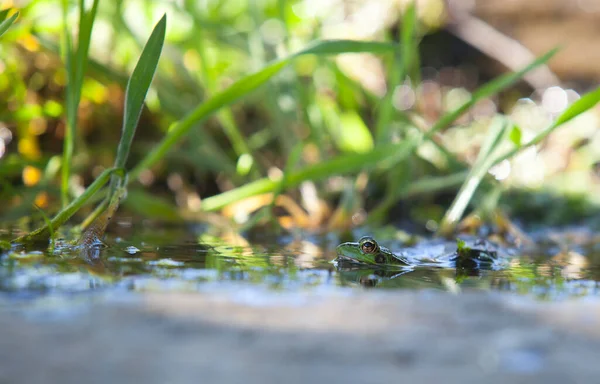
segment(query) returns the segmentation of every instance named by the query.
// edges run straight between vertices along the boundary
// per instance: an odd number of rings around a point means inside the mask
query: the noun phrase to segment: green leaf
[[[61,197],[64,207],[68,202],[68,195],[69,183],[71,172],[71,160],[74,150],[74,146],[77,129],[77,117],[84,77],[87,65],[89,48],[93,26],[97,10],[98,0],[94,0],[91,9],[86,12],[84,5],[84,1],[79,1],[79,20],[78,45],[77,49],[74,53],[73,49],[66,17],[68,4],[64,1],[63,6],[63,41],[64,57],[67,73],[66,101],[67,123],[67,127],[64,138],[62,166]]]
[[[327,40],[325,41],[318,41],[303,50],[291,55],[289,59],[308,54],[323,55],[335,55],[345,53],[366,53],[381,54],[393,52],[398,46],[396,43],[368,41],[348,40]]]
[[[585,94],[565,110],[556,120],[552,126],[557,127],[569,121],[585,112],[595,106],[600,100],[600,87],[595,90]]]
[[[458,223],[482,180],[490,169],[494,164],[496,150],[505,136],[508,125],[507,119],[498,116],[491,124],[488,134],[482,146],[475,162],[465,181],[461,187],[450,207],[447,211],[440,224],[438,232],[443,235],[447,235],[453,231]]]
[[[9,12],[10,12],[11,8],[5,8],[7,9],[0,10],[0,23],[4,21],[7,17]]]
[[[145,46],[130,78],[126,90],[124,116],[121,139],[119,143],[115,164],[115,168],[124,168],[136,130],[137,125],[139,120],[147,93],[154,76],[162,50],[165,38],[166,24],[166,13],[156,25],[150,37]]]
[[[81,97],[81,89],[83,84],[83,80],[87,66],[91,35],[95,19],[99,0],[94,0],[91,9],[86,13],[83,0],[80,4],[80,26],[78,36],[78,47],[75,58],[75,77],[74,81],[75,87],[73,91],[75,92],[75,98],[78,104]]]
[[[2,36],[13,24],[19,15],[19,12],[14,13],[11,17],[7,19],[2,21],[0,24],[0,36]],[[4,10],[2,11],[3,15],[3,18],[5,18],[8,12],[8,10]]]
[[[401,42],[402,56],[404,72],[408,73],[409,69],[418,61],[419,57],[418,43],[416,34],[417,32],[417,26],[418,18],[415,0],[412,0],[408,6],[402,18],[402,29]]]
[[[378,109],[379,109],[375,126],[376,141],[378,145],[386,143],[390,136],[390,128],[394,113],[393,101],[393,95],[396,87],[403,82],[410,67],[418,59],[418,46],[415,39],[416,13],[416,8],[414,2],[411,2],[402,18],[402,28],[399,38],[402,44],[396,48],[396,51],[389,69],[388,81],[386,94],[379,104]]]

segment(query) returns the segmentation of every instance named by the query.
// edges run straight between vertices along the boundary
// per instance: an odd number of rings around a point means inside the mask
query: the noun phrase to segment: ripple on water
[[[267,244],[238,246],[224,242],[214,243],[177,242],[175,236],[172,243],[159,242],[149,234],[137,236],[128,236],[128,243],[111,241],[110,237],[105,241],[109,246],[99,250],[99,265],[79,259],[66,242],[51,255],[38,251],[12,255],[8,252],[0,256],[0,290],[12,292],[79,292],[99,290],[128,291],[163,291],[237,290],[255,287],[261,292],[326,292],[338,290],[390,289],[415,290],[434,289],[458,293],[472,290],[505,291],[555,301],[576,297],[596,297],[600,295],[598,258],[584,252],[593,252],[594,246],[578,246],[580,257],[574,258],[571,253],[555,258],[551,250],[556,248],[553,244],[539,254],[513,254],[487,269],[460,271],[453,267],[452,262],[435,255],[446,254],[453,244],[439,240],[421,243],[412,248],[405,248],[392,241],[379,240],[393,251],[405,252],[415,258],[424,257],[431,262],[400,272],[374,268],[347,268],[331,263],[335,256],[335,247],[339,240],[328,233],[326,242],[311,238],[311,246],[306,246],[307,239],[295,241],[293,237],[282,243],[274,241]],[[576,260],[577,268],[569,267]]]

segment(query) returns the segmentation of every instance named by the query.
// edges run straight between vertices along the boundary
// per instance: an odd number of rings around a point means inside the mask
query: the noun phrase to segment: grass
[[[322,41],[283,59],[277,60],[259,71],[241,79],[223,91],[215,95],[195,108],[184,118],[176,122],[170,127],[166,136],[149,154],[142,159],[132,172],[132,179],[137,178],[143,170],[147,169],[165,157],[168,151],[194,127],[222,108],[231,104],[264,84],[284,68],[292,63],[294,59],[298,58],[304,55],[332,55],[353,52],[386,53],[394,50],[395,45],[387,43],[354,41]]]
[[[140,213],[173,218],[178,210],[165,184],[184,184],[173,194],[201,195],[199,213],[214,212],[253,196],[271,192],[272,198],[260,215],[273,220],[275,199],[282,194],[298,195],[297,187],[306,182],[315,186],[320,199],[349,211],[369,201],[368,222],[376,225],[387,221],[391,209],[400,201],[412,198],[434,197],[442,191],[457,193],[441,218],[438,234],[450,235],[479,194],[497,192],[499,182],[489,175],[490,168],[545,140],[559,127],[594,107],[600,99],[599,90],[584,95],[529,140],[509,115],[499,113],[485,124],[486,139],[472,164],[441,138],[478,104],[511,89],[528,73],[547,63],[557,51],[549,51],[518,71],[502,75],[473,90],[466,99],[418,127],[415,121],[426,121],[415,111],[399,111],[394,105],[395,90],[402,84],[416,92],[421,82],[421,42],[426,33],[414,3],[405,8],[398,19],[398,33],[377,40],[321,39],[321,30],[291,11],[294,4],[280,1],[274,7],[241,1],[235,9],[200,7],[189,2],[168,9],[171,31],[167,34],[165,14],[154,27],[146,44],[141,45],[141,27],[129,25],[127,17],[110,18],[114,9],[95,0],[88,9],[78,1],[77,48],[71,43],[67,16],[71,3],[63,2],[62,45],[60,49],[51,33],[35,32],[47,52],[63,53],[66,78],[65,106],[58,118],[66,122],[61,164],[60,191],[61,208],[45,226],[17,240],[26,241],[46,239],[90,202],[101,202],[82,224],[85,239],[107,224],[130,187],[150,202],[155,191],[138,183],[150,174],[158,182],[157,207],[146,211],[137,201],[130,204]],[[106,93],[110,83],[125,87],[120,137],[107,122],[101,128],[107,142],[95,145],[78,118],[95,93],[88,90],[94,84]],[[26,189],[33,197],[21,203],[29,206],[40,191],[24,186],[13,187],[9,176],[22,174],[28,166],[45,167],[55,153],[43,153],[33,158],[18,152],[18,161],[0,164],[0,183],[11,186],[0,192],[0,198],[13,199]],[[378,60],[384,69],[385,92],[379,94],[343,69],[338,59],[351,55]],[[112,29],[113,39],[106,59],[93,50],[101,35],[93,27],[97,18]],[[90,177],[88,170],[98,166],[106,168],[79,196],[70,196],[76,176]],[[39,140],[27,130],[36,119],[51,119],[40,111],[19,120],[19,140]],[[159,10],[151,1],[118,2],[123,12],[126,4],[138,4],[152,20]],[[0,12],[0,36],[18,16]],[[436,164],[421,153],[425,147],[432,147],[445,165]],[[22,90],[14,99],[24,102],[28,85],[24,81],[13,88]],[[52,196],[54,177],[37,183]],[[367,174],[370,187],[358,189],[356,180]],[[149,108],[143,129],[136,133],[144,107]],[[5,76],[18,73],[9,59]],[[72,163],[76,154],[85,155],[76,168]],[[187,19],[192,25],[187,33],[180,22]],[[21,21],[35,8],[22,9]],[[178,177],[181,183],[166,183]]]
[[[438,232],[443,235],[449,235],[453,233],[456,225],[462,217],[478,186],[496,160],[495,156],[498,149],[505,139],[509,124],[504,118],[497,118],[491,125],[486,138],[480,150],[477,158],[465,180],[458,192],[456,197],[445,214],[440,224]]]
[[[14,23],[19,16],[19,12],[16,12],[9,17],[8,16],[10,9],[5,9],[1,11],[0,12],[0,36],[2,36]]]
[[[327,162],[324,162],[294,173],[288,176],[287,188],[294,187],[305,180],[319,180],[336,175],[356,172],[383,164],[396,164],[410,155],[425,138],[432,138],[433,134],[448,126],[481,99],[497,93],[515,83],[526,73],[548,61],[555,51],[553,50],[535,61],[520,71],[503,77],[486,84],[474,93],[472,98],[456,109],[442,116],[423,137],[418,136],[396,144],[387,144],[376,148],[369,153],[361,154],[342,155]],[[267,179],[261,179],[222,194],[208,198],[203,201],[203,210],[211,211],[220,209],[227,205],[245,198],[272,191],[277,187],[278,183]],[[384,202],[384,208],[377,208],[381,210],[388,209],[396,200],[392,197]]]
[[[17,238],[14,242],[34,242],[45,241],[49,238],[53,238],[53,233],[80,209],[110,180],[110,190],[105,204],[100,205],[101,209],[97,210],[97,217],[82,235],[83,243],[89,243],[88,239],[92,236],[101,238],[121,199],[126,193],[127,175],[125,167],[147,93],[155,73],[162,50],[166,28],[166,15],[164,15],[156,25],[145,46],[127,85],[124,109],[125,110],[121,137],[117,151],[114,167],[105,171],[76,199],[64,208],[50,221],[46,221],[46,225],[24,236]]]
[[[62,205],[64,208],[69,202],[69,188],[70,182],[72,161],[77,129],[77,119],[84,77],[87,65],[89,48],[93,26],[96,16],[98,4],[98,0],[94,0],[90,9],[86,11],[84,1],[80,0],[79,5],[79,22],[78,45],[75,51],[71,39],[71,34],[67,19],[68,0],[63,0],[63,40],[64,58],[67,75],[66,98],[66,117],[67,127],[63,146],[62,169],[61,195]]]

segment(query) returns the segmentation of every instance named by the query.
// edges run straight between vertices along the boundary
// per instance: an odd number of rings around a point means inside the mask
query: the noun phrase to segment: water
[[[411,270],[390,270],[350,267],[340,269],[332,261],[336,258],[335,247],[341,242],[353,239],[341,239],[332,234],[321,236],[282,236],[274,239],[264,235],[250,241],[240,237],[226,239],[209,236],[204,229],[186,226],[169,227],[122,221],[112,226],[105,240],[107,247],[88,253],[85,259],[65,242],[58,242],[54,251],[39,249],[16,249],[0,255],[0,290],[12,297],[37,297],[48,293],[133,292],[175,291],[180,292],[234,292],[241,294],[250,288],[265,292],[314,293],[377,289],[414,290],[442,290],[456,293],[475,290],[506,291],[550,301],[562,300],[568,298],[598,296],[600,292],[600,248],[598,240],[591,231],[581,228],[555,230],[547,229],[531,235],[542,245],[535,253],[518,251],[493,268],[472,270],[458,270],[451,265],[439,267],[418,267]],[[401,233],[388,229],[375,232],[379,243],[397,252],[404,248]],[[438,252],[439,245],[422,242],[419,247]],[[355,232],[355,239],[366,233],[374,234],[363,229]],[[5,230],[0,237],[8,241],[11,235]]]

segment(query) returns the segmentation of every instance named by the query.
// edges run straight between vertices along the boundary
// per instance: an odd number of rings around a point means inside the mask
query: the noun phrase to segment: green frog
[[[336,247],[337,257],[338,261],[361,264],[378,265],[412,266],[412,263],[404,256],[395,254],[388,249],[379,245],[371,236],[364,236],[357,242],[346,242],[341,244]]]
[[[482,239],[472,239],[467,242],[460,240],[456,243],[445,241],[426,241],[415,247],[408,247],[401,253],[393,253],[389,249],[379,245],[376,240],[369,236],[364,236],[357,242],[345,242],[336,247],[338,267],[342,264],[365,265],[384,267],[391,267],[410,268],[419,266],[444,267],[479,268],[485,266],[493,266],[497,261],[497,247]]]

